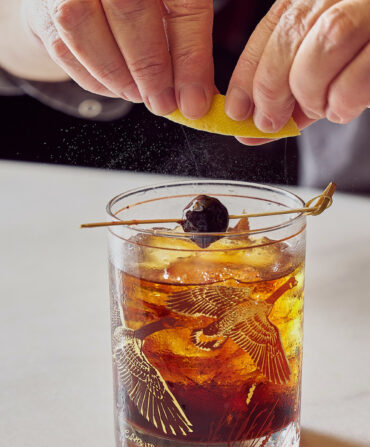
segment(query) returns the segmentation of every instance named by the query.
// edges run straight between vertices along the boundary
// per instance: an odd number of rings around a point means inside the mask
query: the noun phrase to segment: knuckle
[[[123,82],[121,87],[117,93],[121,96],[126,96],[128,91],[137,90],[137,86],[134,80],[130,77],[131,78],[125,79],[125,82]],[[143,102],[142,97],[140,102]]]
[[[103,5],[121,19],[119,20],[131,21],[136,19],[142,15],[144,11],[148,8],[148,4],[154,0],[103,0]]]
[[[253,96],[256,106],[262,110],[268,115],[274,114],[278,114],[275,120],[281,122],[286,116],[290,116],[294,107],[295,99],[290,90],[288,85],[276,84],[272,87],[264,80],[257,77],[253,83]]]
[[[274,103],[281,102],[282,98],[281,89],[275,87],[271,87],[268,82],[258,77],[256,77],[253,82],[253,88],[254,96],[257,101],[266,101],[270,103]]]
[[[58,25],[63,29],[67,31],[71,31],[79,26],[86,21],[86,20],[93,12],[95,5],[95,1],[91,0],[63,0],[56,3],[52,9],[51,13],[53,18]]]
[[[279,22],[283,14],[287,12],[292,4],[292,0],[279,0],[281,1],[276,1],[270,10],[262,20],[263,23],[271,33],[273,31]]]
[[[300,42],[307,32],[308,28],[307,18],[310,12],[310,8],[306,5],[302,4],[294,7],[285,12],[282,16],[277,27],[278,35],[277,39],[279,47],[285,50],[290,48],[296,52]]]
[[[170,5],[168,5],[167,14],[173,18],[177,18],[190,17],[196,16],[200,14],[203,15],[204,13],[208,14],[212,13],[213,7],[213,2],[209,0],[172,0]]]
[[[202,67],[206,68],[206,62],[208,59],[209,55],[206,55],[204,50],[200,48],[196,49],[193,47],[183,47],[176,52],[172,55],[175,65],[187,67],[198,67],[196,68]]]
[[[110,81],[114,78],[122,77],[122,66],[119,62],[115,61],[111,61],[113,62],[106,63],[97,70],[97,77],[103,81]]]
[[[242,73],[253,73],[256,71],[260,57],[256,50],[251,46],[247,46],[246,48],[239,59],[237,68]]]
[[[332,49],[336,49],[349,39],[358,26],[354,17],[354,16],[349,9],[338,4],[332,7],[323,14],[320,19],[321,31],[320,36],[323,41],[323,45],[327,52],[331,51]]]
[[[273,17],[278,21],[281,16],[292,6],[296,0],[276,0],[270,9],[268,13],[271,17]]]
[[[57,37],[50,41],[48,45],[50,54],[55,61],[58,62],[67,62],[71,60],[71,54],[68,48],[61,38]]]
[[[129,64],[130,71],[134,78],[140,81],[147,81],[153,78],[157,78],[164,75],[168,68],[167,64],[164,62],[163,58],[156,56],[150,56],[134,61]]]
[[[277,25],[279,21],[280,17],[276,17],[271,14],[267,14],[263,19],[262,18],[261,25],[263,24],[267,29],[270,33],[272,33]]]

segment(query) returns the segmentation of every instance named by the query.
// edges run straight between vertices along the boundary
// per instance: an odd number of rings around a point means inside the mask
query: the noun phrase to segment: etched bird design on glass
[[[136,331],[126,328],[122,318],[121,325],[115,329],[113,337],[113,359],[117,366],[119,376],[128,395],[142,416],[159,430],[166,434],[187,436],[192,431],[192,425],[177,400],[168,387],[160,372],[151,364],[143,351],[146,336],[165,328],[166,321],[151,323]]]
[[[269,381],[278,384],[288,383],[291,372],[281,341],[279,330],[268,318],[277,299],[284,293],[297,284],[295,278],[291,278],[263,301],[250,299],[251,289],[247,287],[207,286],[198,286],[171,294],[166,304],[167,308],[177,313],[188,316],[207,316],[216,320],[205,327],[193,330],[191,337],[193,343],[202,350],[214,350],[221,347],[228,339],[232,339],[237,345],[249,354],[256,365]]]

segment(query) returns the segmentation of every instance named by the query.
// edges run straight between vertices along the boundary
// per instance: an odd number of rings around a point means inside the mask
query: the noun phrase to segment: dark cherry
[[[182,226],[185,232],[200,233],[219,233],[224,232],[227,230],[229,222],[229,216],[227,208],[216,198],[205,195],[199,195],[192,200],[184,209],[182,219],[183,219]],[[220,238],[220,236],[203,236],[199,235],[191,238],[196,244],[202,248],[206,248],[212,243]]]

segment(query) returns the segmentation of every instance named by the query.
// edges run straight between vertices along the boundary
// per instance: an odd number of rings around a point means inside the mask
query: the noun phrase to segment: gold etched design
[[[178,313],[194,316],[205,316],[217,318],[222,318],[230,307],[243,303],[249,296],[251,292],[251,288],[240,288],[221,286],[198,286],[191,289],[173,293],[167,303],[168,308]]]
[[[121,326],[122,322],[121,317],[121,313],[119,303],[119,299],[114,292],[111,292],[111,322],[112,334],[113,336],[115,329],[120,326]]]
[[[255,363],[262,372],[271,382],[281,384],[285,383],[289,380],[290,374],[290,368],[282,346],[278,329],[274,326],[262,312],[258,311],[245,315],[246,321],[240,322],[233,327],[229,335],[242,349],[249,353]]]
[[[202,350],[213,350],[222,346],[229,337],[241,348],[249,354],[259,369],[269,381],[278,384],[286,383],[290,377],[291,371],[282,345],[278,328],[267,318],[270,313],[276,300],[284,293],[297,284],[294,278],[290,278],[287,282],[274,292],[270,297],[263,301],[257,301],[250,298],[251,289],[219,286],[202,286],[171,294],[166,304],[169,309],[178,313],[189,316],[207,316],[217,319],[204,328],[194,329],[191,337],[194,344]]]
[[[134,446],[135,445],[141,447],[155,447],[154,444],[143,441],[134,431],[127,429],[125,429],[121,436],[121,440],[123,436],[126,440],[132,442]]]
[[[120,325],[115,331],[113,338],[113,342],[114,350],[113,357],[118,369],[119,376],[126,390],[129,397],[144,418],[158,429],[167,434],[188,436],[186,435],[192,431],[192,425],[181,407],[158,370],[152,366],[142,349],[145,341],[135,336],[135,331]]]
[[[253,397],[256,387],[256,384],[254,384],[250,387],[247,397],[246,402],[247,406],[249,406]]]

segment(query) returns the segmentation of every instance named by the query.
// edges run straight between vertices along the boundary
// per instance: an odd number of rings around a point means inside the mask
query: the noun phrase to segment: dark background
[[[120,120],[105,123],[78,119],[51,109],[30,97],[19,96],[17,97],[0,97],[1,129],[2,135],[0,153],[1,158],[8,159],[96,167],[108,169],[118,169],[219,178],[295,184],[297,180],[297,170],[298,158],[295,140],[289,139],[254,148],[243,146],[233,138],[210,134],[183,127],[149,113],[143,105],[135,106],[129,115]],[[216,84],[222,93],[226,92],[228,81],[240,54],[251,32],[272,2],[245,2],[245,0],[234,0],[215,18],[214,33],[214,51],[216,75]]]

